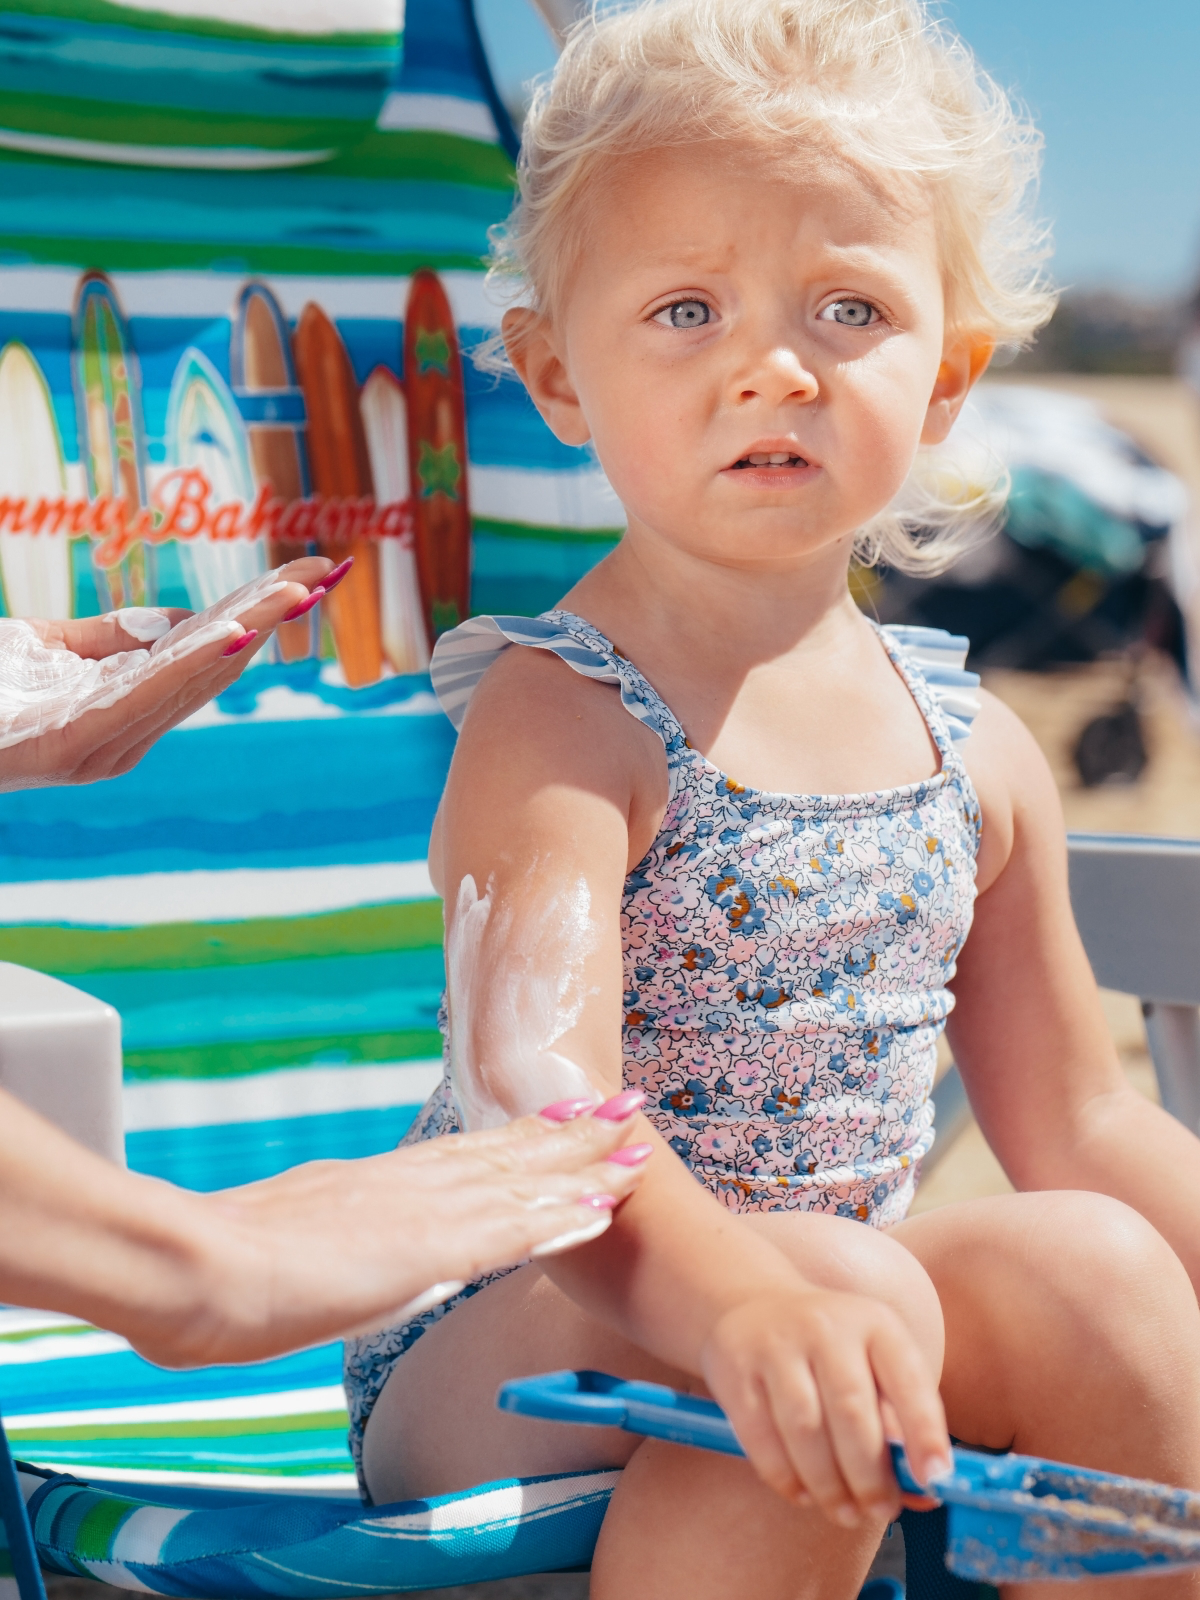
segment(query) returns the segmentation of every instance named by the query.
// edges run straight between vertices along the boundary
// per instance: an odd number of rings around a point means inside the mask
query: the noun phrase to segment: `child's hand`
[[[913,1472],[922,1484],[951,1465],[944,1413],[934,1378],[908,1330],[890,1308],[867,1297],[815,1289],[773,1289],[742,1302],[721,1316],[703,1348],[703,1375],[715,1399],[724,1407],[751,1462],[768,1485],[794,1504],[816,1503],[833,1521],[850,1528],[864,1516],[894,1518],[901,1502],[886,1443],[898,1423]]]

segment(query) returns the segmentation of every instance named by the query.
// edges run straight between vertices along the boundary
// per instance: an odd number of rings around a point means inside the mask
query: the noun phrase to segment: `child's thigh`
[[[1043,1192],[995,1197],[948,1206],[900,1223],[889,1232],[918,1258],[938,1291],[945,1323],[946,1345],[942,1387],[951,1432],[972,1443],[1067,1458],[1083,1464],[1193,1484],[1200,1473],[1200,1433],[1191,1422],[1200,1412],[1200,1312],[1187,1273],[1160,1235],[1134,1210],[1108,1197],[1091,1193]]]
[[[509,1378],[568,1368],[590,1368],[681,1386],[687,1380],[584,1313],[533,1264],[521,1268],[482,1290],[435,1324],[400,1358],[381,1391],[365,1431],[363,1455],[365,1477],[375,1503],[453,1492],[493,1479],[623,1465],[640,1441],[618,1430],[572,1427],[533,1420],[496,1410],[497,1388]]]

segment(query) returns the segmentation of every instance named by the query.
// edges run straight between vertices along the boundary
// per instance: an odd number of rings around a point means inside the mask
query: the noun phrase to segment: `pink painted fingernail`
[[[628,1090],[611,1098],[598,1107],[593,1114],[596,1118],[617,1122],[625,1120],[634,1115],[646,1101],[646,1094],[640,1090]]]
[[[354,557],[347,557],[322,579],[322,585],[326,593],[332,590],[347,575],[354,563]]]
[[[303,601],[299,602],[282,618],[282,622],[288,622],[298,619],[314,607],[324,596],[327,591],[323,586],[316,586]]]
[[[615,1196],[605,1194],[591,1195],[582,1197],[579,1203],[600,1210],[612,1210],[618,1202]]]
[[[626,1146],[614,1152],[606,1159],[610,1162],[628,1167],[638,1166],[647,1160],[653,1152],[654,1146],[648,1143],[631,1146]]]
[[[561,1123],[576,1119],[586,1111],[591,1109],[594,1102],[587,1099],[569,1099],[553,1103],[540,1111],[539,1116],[550,1121]]]
[[[258,636],[258,630],[249,630],[233,641],[221,654],[225,657],[229,657],[239,653],[250,645]]]

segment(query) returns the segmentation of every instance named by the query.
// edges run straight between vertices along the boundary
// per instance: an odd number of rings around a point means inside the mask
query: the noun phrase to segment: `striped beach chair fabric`
[[[224,697],[163,740],[131,775],[107,784],[0,796],[0,959],[42,970],[109,1002],[122,1014],[127,1158],[132,1168],[204,1191],[253,1180],[311,1158],[361,1156],[394,1147],[440,1073],[441,912],[425,867],[429,830],[455,737],[420,670],[429,640],[412,641],[414,613],[433,629],[429,583],[411,567],[422,502],[466,510],[472,609],[535,613],[554,601],[619,535],[620,511],[593,459],[554,440],[516,383],[480,375],[468,358],[501,314],[482,289],[487,232],[511,203],[515,136],[486,68],[470,0],[384,0],[293,7],[271,0],[162,7],[97,0],[14,0],[0,76],[0,585],[7,614],[85,614],[138,599],[196,606],[288,553],[287,527],[333,551],[368,524],[383,535],[355,568],[375,570],[386,659],[354,668],[329,628],[252,667]],[[171,1595],[362,1595],[587,1564],[613,1475],[491,1485],[450,1500],[365,1511],[348,1454],[338,1345],[253,1366],[167,1373],[140,1359],[119,1338],[60,1315],[0,1309],[0,1399],[45,1567]],[[459,385],[465,433],[404,438],[425,376]],[[433,269],[453,320],[407,341],[406,312],[417,269]],[[185,472],[202,474],[210,517],[203,538],[162,537]],[[366,443],[369,469],[343,482],[328,446],[339,425]],[[331,420],[304,371],[306,350],[344,406]],[[119,526],[151,532],[122,551],[103,542]]]

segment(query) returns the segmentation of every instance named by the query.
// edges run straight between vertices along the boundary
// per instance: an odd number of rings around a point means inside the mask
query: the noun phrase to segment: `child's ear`
[[[503,315],[501,330],[508,356],[541,415],[559,440],[570,445],[581,446],[590,439],[590,430],[564,365],[553,343],[550,326],[545,317],[529,308],[513,308]]]
[[[936,445],[945,439],[970,390],[986,369],[994,351],[994,342],[983,338],[967,336],[946,345],[936,379],[921,436],[921,444]]]

